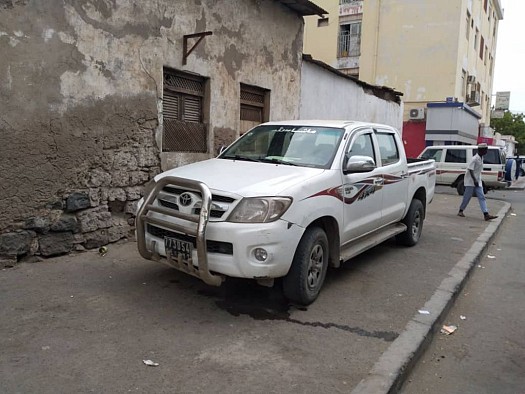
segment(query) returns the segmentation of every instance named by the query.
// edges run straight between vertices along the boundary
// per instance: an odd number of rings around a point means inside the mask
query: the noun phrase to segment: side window
[[[441,149],[427,149],[421,156],[421,158],[426,160],[431,159],[435,160],[436,162],[440,162],[442,157],[443,150]]]
[[[447,149],[447,150],[445,158],[445,162],[450,163],[466,163],[466,150],[462,149]]]
[[[347,158],[354,156],[367,156],[371,157],[376,161],[373,144],[372,138],[372,134],[362,134],[355,139],[351,145],[350,149],[347,153]]]
[[[487,153],[483,158],[483,162],[486,164],[502,164],[502,162],[500,162],[500,155],[499,150],[495,149],[489,149]]]
[[[383,166],[392,164],[398,162],[400,158],[398,149],[394,135],[390,133],[376,133],[382,164]]]

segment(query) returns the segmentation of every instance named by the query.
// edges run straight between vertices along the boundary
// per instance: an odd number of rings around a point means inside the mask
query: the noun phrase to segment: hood
[[[157,180],[166,176],[172,176],[196,180],[204,183],[211,189],[218,191],[224,191],[237,194],[245,197],[278,195],[287,189],[303,182],[326,171],[322,169],[267,163],[262,163],[221,159],[211,159],[176,168],[162,173],[157,176]]]

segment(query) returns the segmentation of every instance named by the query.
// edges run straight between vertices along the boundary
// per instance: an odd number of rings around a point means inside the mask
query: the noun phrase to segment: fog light
[[[256,248],[254,251],[254,255],[257,260],[263,262],[267,260],[268,256],[268,254],[266,250],[261,248]]]

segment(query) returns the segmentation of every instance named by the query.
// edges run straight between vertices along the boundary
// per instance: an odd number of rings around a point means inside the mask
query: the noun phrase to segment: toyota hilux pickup
[[[415,245],[421,237],[427,206],[433,198],[435,185],[435,164],[433,160],[407,160],[399,131],[386,125],[348,121],[302,121],[266,122],[251,129],[225,149],[215,158],[182,166],[159,174],[146,185],[143,199],[139,201],[136,219],[137,246],[140,254],[147,259],[161,262],[199,278],[209,285],[220,286],[226,277],[251,278],[268,287],[279,277],[285,295],[290,301],[304,305],[312,303],[319,295],[328,267],[338,267],[343,262],[394,236],[399,243],[409,246]]]

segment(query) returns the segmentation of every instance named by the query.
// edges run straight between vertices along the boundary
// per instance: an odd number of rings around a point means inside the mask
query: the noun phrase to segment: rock
[[[142,197],[144,189],[145,188],[141,186],[137,186],[135,187],[129,187],[125,188],[126,193],[128,201],[129,200],[138,200]]]
[[[107,197],[108,201],[126,201],[127,199],[126,193],[124,189],[120,188],[113,188],[108,190],[108,194]]]
[[[90,202],[91,207],[95,207],[99,205],[100,205],[101,201],[100,200],[100,189],[96,188],[91,188],[88,193],[89,195]]]
[[[91,249],[98,248],[101,246],[107,245],[109,243],[109,239],[108,234],[106,229],[103,229],[92,232],[86,233],[84,235],[85,241],[83,246],[87,249]]]
[[[0,255],[0,269],[6,268],[10,268],[14,267],[17,263],[17,257],[15,256],[4,256]]]
[[[50,222],[48,218],[42,217],[32,217],[28,219],[27,219],[25,223],[24,228],[26,230],[33,230],[37,233],[41,234],[45,234],[49,232],[50,226]]]
[[[134,201],[130,201],[126,202],[126,204],[124,208],[124,212],[129,214],[134,215],[136,214],[138,204],[138,200]]]
[[[66,212],[74,212],[91,207],[90,199],[88,194],[84,192],[75,192],[68,197],[66,201]]]
[[[63,214],[56,222],[51,225],[50,230],[56,232],[77,232],[79,229],[79,224],[76,216],[69,214]]]
[[[19,231],[17,232],[6,233],[0,235],[0,255],[11,256],[19,256],[27,253],[31,250],[31,246],[36,235],[34,231]]]
[[[111,183],[112,176],[108,173],[101,169],[93,169],[90,173],[90,178],[87,184],[88,187],[92,187],[109,186]]]
[[[79,213],[78,215],[78,219],[80,222],[80,228],[82,233],[86,233],[95,231],[99,229],[111,227],[112,223],[111,218],[112,220],[111,214],[108,210],[108,206],[105,205],[89,209]]]
[[[39,238],[40,250],[41,255],[47,257],[55,256],[70,253],[73,249],[73,234],[69,233],[50,233]]]

